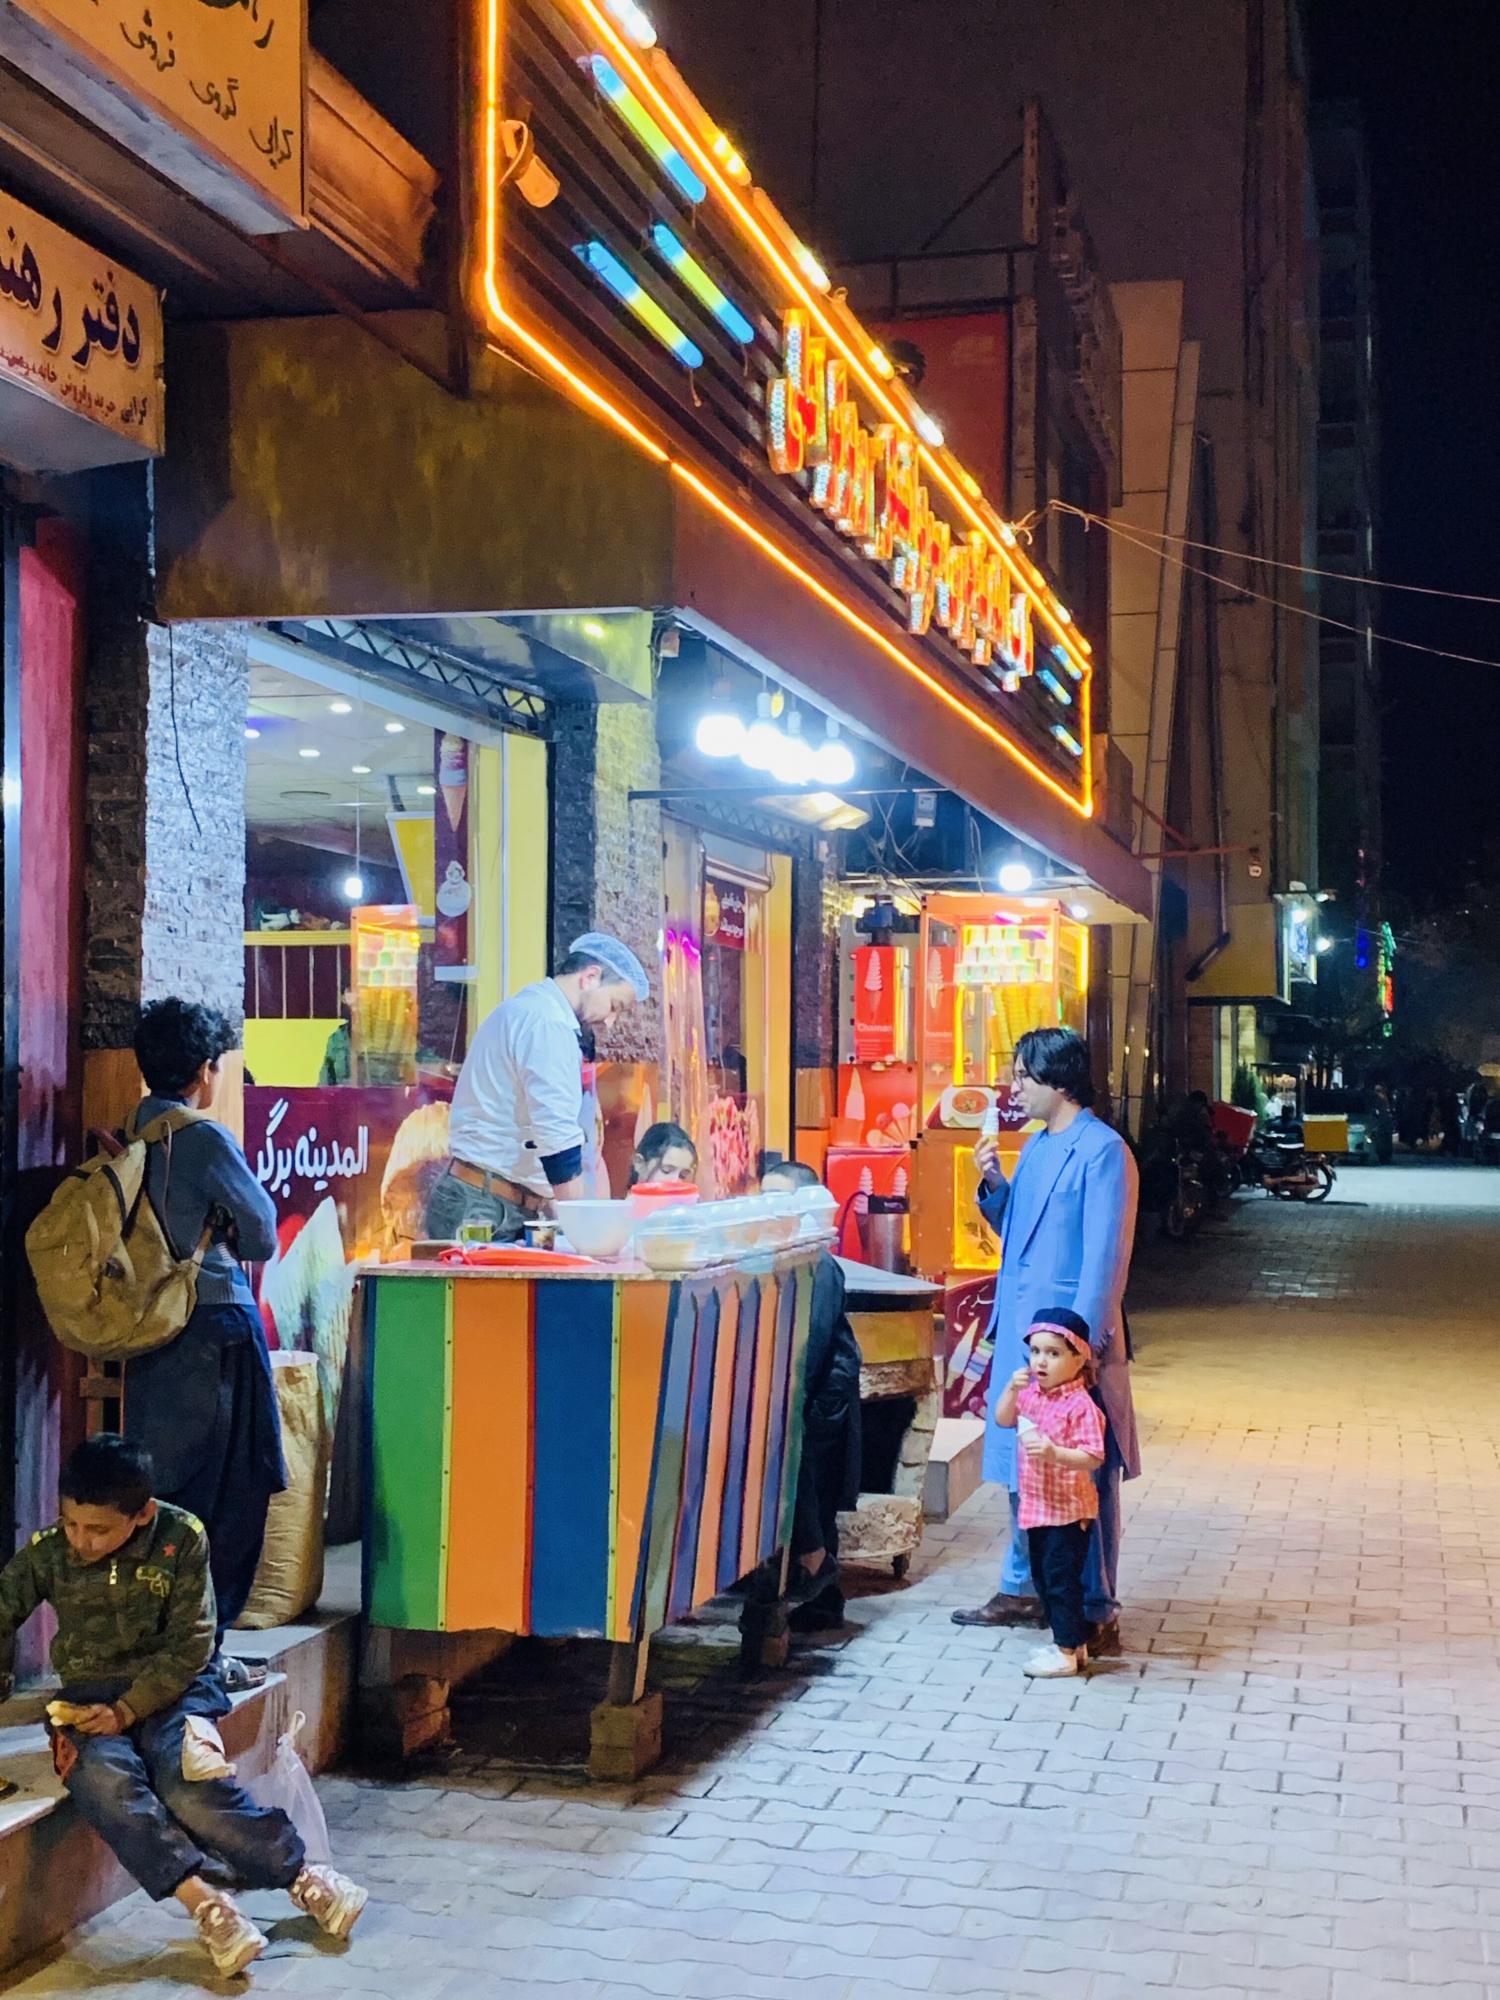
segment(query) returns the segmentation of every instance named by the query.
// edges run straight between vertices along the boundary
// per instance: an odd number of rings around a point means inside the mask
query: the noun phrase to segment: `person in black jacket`
[[[815,1269],[804,1400],[804,1434],[792,1544],[793,1571],[789,1595],[795,1607],[791,1621],[796,1630],[821,1630],[842,1622],[845,1604],[839,1582],[837,1513],[857,1505],[861,1468],[860,1389],[861,1355],[845,1309],[845,1278],[837,1257],[825,1250]],[[783,1193],[819,1183],[813,1169],[792,1160],[768,1168],[761,1181],[762,1193]]]

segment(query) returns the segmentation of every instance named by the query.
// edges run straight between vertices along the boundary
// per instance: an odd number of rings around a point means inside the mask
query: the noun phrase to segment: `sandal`
[[[268,1678],[268,1668],[265,1662],[221,1654],[217,1663],[221,1681],[226,1692],[232,1694],[247,1692],[264,1685]]]

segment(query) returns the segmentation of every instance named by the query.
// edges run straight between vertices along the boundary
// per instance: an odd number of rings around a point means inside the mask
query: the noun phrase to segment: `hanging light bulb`
[[[717,759],[729,758],[741,754],[746,738],[746,728],[740,716],[731,709],[713,709],[700,718],[695,731],[695,744],[700,754]]]
[[[814,776],[815,756],[802,731],[802,719],[800,713],[794,711],[787,719],[786,732],[781,741],[771,768],[773,776],[780,782],[790,786],[802,787]]]
[[[838,723],[830,718],[827,724],[826,738],[813,755],[813,775],[821,785],[836,787],[848,784],[856,774],[856,764],[853,754],[841,738]]]
[[[747,733],[744,744],[739,753],[742,760],[750,769],[768,772],[773,770],[785,739],[775,725],[772,695],[763,690],[757,699],[757,718]]]
[[[633,0],[605,0],[608,9],[628,39],[638,48],[649,49],[657,43],[657,32],[645,10]]]
[[[364,895],[364,885],[363,878],[358,874],[352,873],[345,878],[343,885],[343,892],[347,900],[352,904],[360,902]]]
[[[1031,888],[1033,880],[1032,870],[1024,861],[1013,860],[1003,864],[999,869],[998,884],[1002,891],[1011,894],[1023,894]]]

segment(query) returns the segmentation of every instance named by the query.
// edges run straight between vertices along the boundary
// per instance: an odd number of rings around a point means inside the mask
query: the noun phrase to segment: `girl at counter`
[[[640,1184],[660,1185],[695,1182],[698,1170],[698,1153],[695,1143],[685,1129],[673,1122],[660,1122],[650,1127],[641,1138],[634,1153],[629,1183],[632,1188]]]

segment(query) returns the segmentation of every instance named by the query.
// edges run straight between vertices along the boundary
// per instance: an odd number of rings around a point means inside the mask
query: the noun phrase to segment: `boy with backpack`
[[[76,1448],[60,1475],[60,1521],[39,1533],[0,1572],[0,1699],[9,1694],[15,1632],[41,1604],[51,1604],[59,1623],[51,1658],[62,1682],[61,1697],[47,1706],[55,1769],[83,1817],[154,1900],[175,1897],[192,1916],[219,1977],[235,1977],[264,1950],[268,1939],[223,1890],[204,1879],[215,1863],[246,1888],[280,1888],[332,1938],[347,1938],[367,1899],[367,1891],[329,1867],[307,1863],[301,1839],[284,1812],[257,1806],[235,1780],[213,1722],[231,1707],[213,1665],[216,1615],[205,1532],[193,1515],[153,1498],[151,1460],[136,1444],[104,1433]]]
[[[223,1057],[237,1042],[226,1016],[204,1005],[171,997],[142,1009],[133,1046],[148,1093],[109,1150],[67,1177],[28,1234],[27,1245],[41,1301],[61,1342],[98,1360],[125,1361],[122,1429],[150,1452],[162,1499],[200,1518],[207,1528],[221,1636],[246,1606],[261,1552],[270,1500],[285,1484],[278,1411],[264,1328],[241,1263],[267,1261],[277,1248],[275,1209],[231,1132],[211,1116]],[[264,1678],[263,1670],[226,1659],[226,1679],[232,1691]]]

